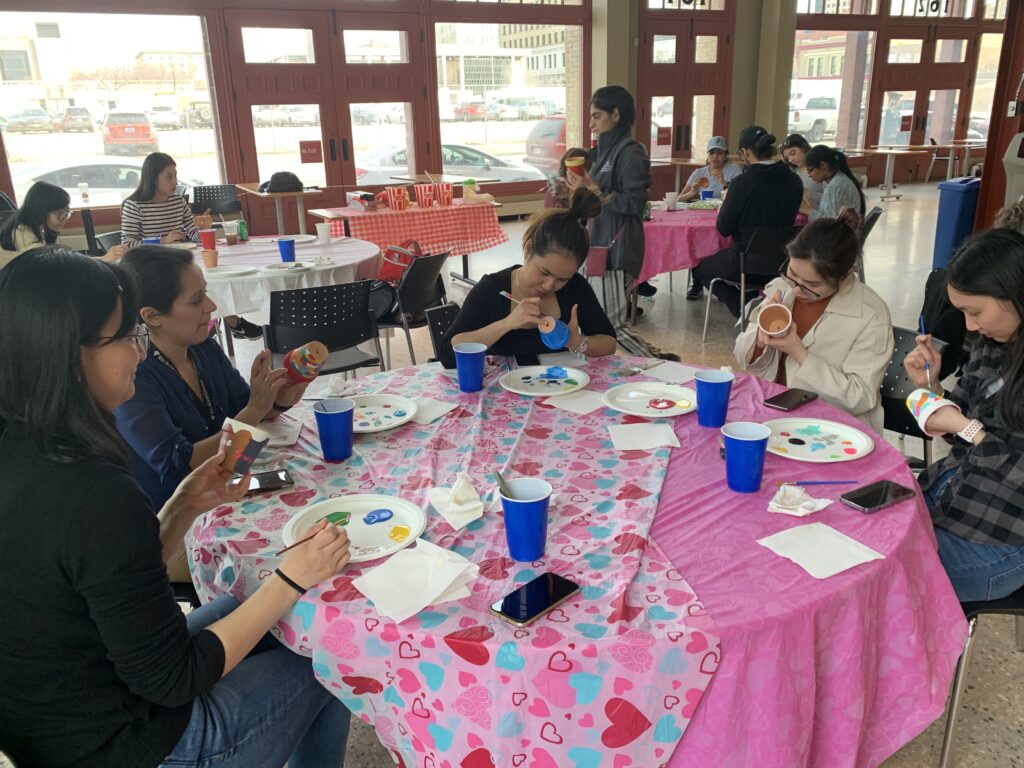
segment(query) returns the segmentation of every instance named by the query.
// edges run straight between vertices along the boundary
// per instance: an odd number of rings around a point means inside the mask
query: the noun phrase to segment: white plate
[[[375,394],[373,395],[354,395],[347,398],[354,402],[353,429],[354,433],[372,433],[388,430],[399,426],[411,420],[417,411],[417,405],[414,400],[399,395],[389,394]]]
[[[638,381],[618,385],[607,390],[602,397],[604,404],[608,407],[620,412],[648,418],[659,418],[672,417],[688,413],[696,409],[696,393],[692,388],[666,383]]]
[[[794,460],[815,463],[831,463],[855,460],[871,453],[874,447],[873,441],[867,434],[853,427],[823,419],[791,417],[767,421],[763,425],[773,430],[768,445],[768,452]]]
[[[298,234],[300,235],[288,236],[284,239],[291,239],[297,244],[304,244],[314,242],[318,239],[316,235],[308,234]],[[272,238],[270,242],[276,243],[283,238]]]
[[[208,278],[229,278],[256,273],[256,268],[249,266],[218,266],[205,269],[205,273]]]
[[[538,366],[522,367],[508,372],[500,378],[499,384],[508,391],[527,396],[556,396],[570,393],[586,387],[590,381],[589,374],[577,368],[558,366]]]
[[[266,265],[261,267],[261,271],[273,274],[281,274],[306,271],[310,269],[314,266],[313,262],[294,262],[286,263],[282,262]]]
[[[284,545],[291,546],[314,524],[326,515],[338,513],[350,513],[344,528],[351,542],[351,562],[364,562],[387,556],[410,545],[422,534],[427,522],[425,512],[413,503],[397,497],[377,494],[355,494],[322,501],[305,508],[292,517],[286,524],[282,533]],[[364,522],[365,516],[372,511],[381,509],[391,510],[393,516],[386,521],[369,524]],[[403,525],[407,531],[395,529]]]
[[[201,244],[189,241],[187,242],[177,242],[168,244],[168,246],[184,250],[191,250],[196,249],[201,247]]]

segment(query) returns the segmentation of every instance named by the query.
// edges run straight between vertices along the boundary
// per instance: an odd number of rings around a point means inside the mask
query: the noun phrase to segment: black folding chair
[[[858,233],[860,244],[860,249],[857,262],[858,276],[862,283],[866,283],[866,279],[864,265],[864,245],[868,237],[881,215],[886,210],[878,206],[874,206],[866,215],[862,223]]]
[[[884,428],[905,436],[917,437],[923,440],[923,448],[924,462],[914,459],[909,459],[910,467],[916,471],[921,471],[932,463],[932,439],[922,432],[906,404],[906,399],[918,386],[910,379],[903,365],[904,358],[916,347],[916,331],[893,326],[894,352],[884,375],[881,390],[881,403],[884,414]]]
[[[314,340],[323,343],[330,352],[327,362],[321,369],[322,374],[348,372],[362,367],[377,366],[384,372],[383,356],[381,352],[376,321],[369,309],[370,279],[352,283],[272,292],[269,323],[263,327],[265,348],[271,351],[273,368],[281,367],[288,351]],[[370,355],[357,348],[357,344],[373,341],[377,356]]]
[[[105,255],[112,247],[121,243],[122,234],[119,230],[96,235],[96,242],[99,248],[102,252],[98,255]]]
[[[425,312],[430,308],[444,304],[447,299],[441,272],[450,252],[439,254],[419,257],[414,259],[404,272],[396,290],[396,308],[388,315],[378,320],[378,328],[402,328],[405,334],[412,364],[417,364],[409,329],[424,327],[427,323]],[[390,357],[390,339],[385,337],[385,356],[387,367],[391,368]]]
[[[709,284],[705,310],[702,343],[705,342],[714,285],[719,282],[732,286],[740,292],[740,301],[741,329],[745,329],[748,317],[745,308],[747,292],[751,290],[762,290],[768,282],[776,276],[787,257],[786,245],[796,237],[802,227],[794,225],[783,226],[763,226],[756,229],[745,250],[741,252],[739,266],[740,278],[738,282],[719,277],[713,278]]]
[[[453,302],[426,310],[426,318],[435,357],[430,362],[442,359],[443,340],[461,310],[460,304]]]
[[[221,215],[231,213],[239,213],[242,209],[236,187],[230,184],[208,185],[192,187],[192,193],[194,198],[191,206],[193,213],[202,214],[208,212],[213,215]]]

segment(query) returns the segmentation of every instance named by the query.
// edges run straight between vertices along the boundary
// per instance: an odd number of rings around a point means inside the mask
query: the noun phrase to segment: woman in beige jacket
[[[754,312],[747,330],[736,339],[735,356],[745,370],[767,380],[815,392],[824,400],[862,420],[880,434],[884,427],[879,388],[895,346],[890,315],[887,304],[872,290],[858,280],[854,270],[860,246],[856,231],[860,216],[845,208],[837,219],[823,218],[808,224],[787,248],[789,257],[778,277],[765,287],[766,299]],[[778,302],[790,308],[793,318],[787,333],[779,338],[770,337],[757,325],[762,309]]]

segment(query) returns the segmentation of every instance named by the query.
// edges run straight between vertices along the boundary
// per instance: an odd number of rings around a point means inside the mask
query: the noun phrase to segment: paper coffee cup
[[[665,195],[666,210],[673,211],[671,210],[676,210],[677,206],[678,197],[678,193],[674,192],[666,192]]]
[[[209,269],[217,267],[218,263],[219,254],[216,249],[209,250],[204,248],[201,252],[202,257],[205,267]]]
[[[772,304],[763,308],[759,314],[758,323],[761,330],[771,337],[778,338],[784,337],[789,331],[792,321],[792,315],[790,309],[784,304]]]
[[[580,157],[574,157],[566,159],[565,163],[567,172],[575,174],[579,176],[584,176],[586,172],[585,168],[586,158]]]

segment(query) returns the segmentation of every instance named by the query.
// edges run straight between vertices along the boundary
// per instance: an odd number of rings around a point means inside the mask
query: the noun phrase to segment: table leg
[[[87,249],[89,254],[95,256],[103,255],[99,248],[96,236],[91,209],[85,208],[80,211],[84,230],[87,241]]]
[[[469,277],[468,273],[469,269],[469,254],[462,254],[462,273],[453,271],[449,274],[453,280],[461,282],[474,287],[478,282]]]
[[[949,158],[947,162],[947,181],[953,178],[954,166],[959,161],[959,153],[957,149],[951,147],[949,151]]]
[[[299,232],[302,235],[307,234],[305,215],[305,210],[303,197],[301,195],[296,198],[297,210],[298,214]]]
[[[284,222],[283,207],[282,199],[279,196],[274,198],[275,203],[278,234],[282,235],[286,234]]]
[[[971,148],[969,145],[965,145],[964,150],[964,162],[962,168],[962,175],[967,176],[970,172],[970,162]]]
[[[681,189],[680,185],[681,183],[681,166],[676,164],[675,169],[675,179],[674,190],[677,195],[680,193]]]
[[[901,193],[893,193],[893,180],[895,156],[890,154],[886,158],[885,180],[882,187],[883,193],[881,197],[881,201],[898,200],[902,197]]]

